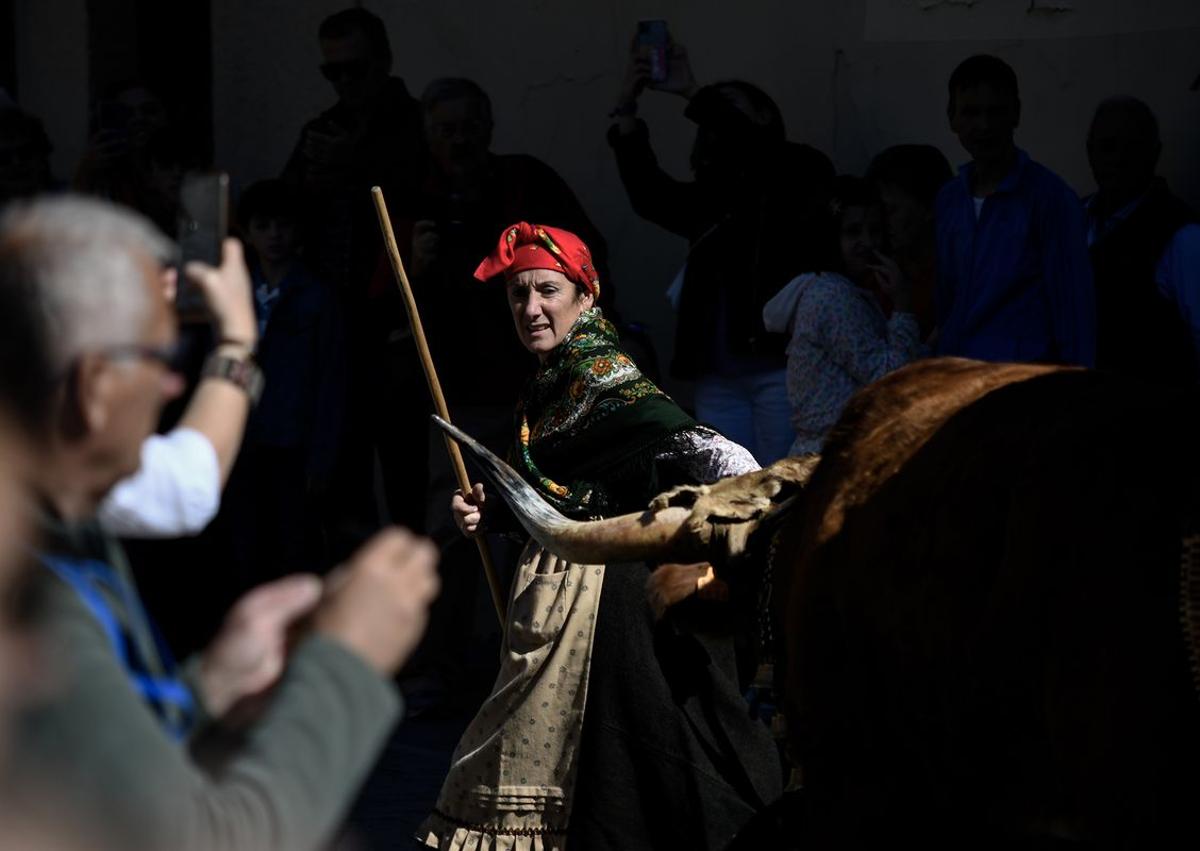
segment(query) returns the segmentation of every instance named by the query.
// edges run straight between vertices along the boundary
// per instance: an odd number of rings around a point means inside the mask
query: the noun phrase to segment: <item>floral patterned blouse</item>
[[[806,273],[792,280],[763,308],[764,323],[768,331],[789,334],[787,373],[787,386],[796,436],[791,455],[819,452],[825,439],[849,399],[857,390],[916,358],[920,349],[920,333],[916,318],[912,313],[896,312],[888,319],[874,296],[837,272]]]

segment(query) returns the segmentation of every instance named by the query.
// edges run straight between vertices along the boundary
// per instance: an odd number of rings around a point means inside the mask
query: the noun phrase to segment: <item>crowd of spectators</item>
[[[472,712],[491,686],[500,638],[474,548],[462,541],[445,507],[457,485],[438,433],[430,430],[428,390],[367,189],[381,185],[455,422],[498,453],[512,440],[512,405],[538,363],[497,317],[508,312],[504,289],[480,285],[473,273],[507,224],[527,220],[571,231],[587,242],[603,285],[598,303],[649,376],[658,374],[653,349],[618,310],[618,293],[647,282],[613,279],[604,236],[552,163],[492,149],[493,101],[476,80],[438,77],[415,98],[398,75],[384,22],[356,7],[327,17],[317,33],[322,72],[337,101],[301,128],[288,162],[240,191],[220,266],[175,264],[180,182],[187,171],[212,166],[172,120],[172,105],[145,80],[126,80],[96,97],[83,161],[64,181],[50,172],[51,142],[38,118],[8,102],[0,111],[0,477],[0,758],[32,816],[4,819],[11,837],[35,837],[23,847],[317,848],[334,833],[404,706],[392,678],[406,685],[410,712]],[[750,450],[760,464],[819,451],[851,396],[893,370],[925,356],[1071,364],[1123,373],[1151,383],[1192,387],[1200,369],[1200,217],[1156,173],[1163,142],[1152,109],[1131,95],[1099,103],[1079,153],[1087,155],[1098,191],[1084,199],[1016,143],[1022,104],[1015,70],[994,55],[966,57],[947,78],[947,119],[969,161],[954,174],[945,154],[929,144],[898,144],[879,153],[862,176],[838,174],[826,153],[790,139],[777,103],[759,87],[738,78],[700,84],[683,45],[669,44],[665,73],[654,77],[646,51],[632,47],[607,136],[631,211],[687,241],[686,260],[670,292],[677,319],[669,374],[693,388],[696,419]],[[652,91],[674,96],[696,128],[686,180],[660,167],[639,102]],[[178,326],[170,305],[181,286],[199,288],[209,321]],[[70,807],[78,819],[38,818],[38,801]],[[516,557],[510,541],[492,540],[503,574]]]

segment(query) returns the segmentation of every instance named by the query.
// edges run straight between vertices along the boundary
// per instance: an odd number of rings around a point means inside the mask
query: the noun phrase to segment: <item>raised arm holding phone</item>
[[[827,200],[834,171],[827,157],[809,146],[787,142],[781,111],[767,93],[747,81],[730,80],[699,86],[686,48],[671,37],[662,21],[641,23],[633,38],[608,137],[632,207],[640,216],[689,241],[689,249],[679,294],[675,348],[670,369],[673,378],[695,382],[696,417],[751,450],[761,465],[783,458],[792,442],[784,375],[784,337],[767,332],[762,323],[762,307],[793,276],[817,268],[816,222]],[[637,115],[639,98],[647,90],[670,93],[687,100],[684,115],[698,125],[690,158],[692,180],[680,180],[661,169],[651,144],[649,128]]]
[[[258,336],[249,278],[240,241],[224,237],[223,229],[212,236],[222,259],[219,268],[193,259],[184,268],[185,281],[194,294],[184,301],[200,305],[211,319],[215,345],[190,402],[176,428],[164,435],[151,435],[143,444],[140,470],[114,487],[99,510],[100,521],[110,533],[129,538],[169,538],[200,533],[217,512],[222,490],[237,457],[252,399],[262,384],[252,357]],[[163,272],[163,296],[178,304],[183,287],[174,268]]]

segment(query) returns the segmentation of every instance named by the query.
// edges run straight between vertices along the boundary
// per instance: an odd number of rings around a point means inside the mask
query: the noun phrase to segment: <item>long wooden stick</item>
[[[446,420],[450,420],[448,410],[423,329],[418,309],[401,258],[381,188],[376,186],[371,189],[385,244],[398,285],[404,300],[406,310],[428,384],[438,415]],[[486,542],[481,536],[476,541],[499,621],[503,628],[505,621],[505,608],[499,584]],[[449,455],[462,492],[468,495],[471,491],[471,485],[458,444],[449,435],[443,434]]]

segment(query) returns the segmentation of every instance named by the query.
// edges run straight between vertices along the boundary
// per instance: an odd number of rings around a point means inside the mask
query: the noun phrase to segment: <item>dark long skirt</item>
[[[722,849],[755,813],[782,793],[782,771],[776,748],[764,724],[750,717],[748,706],[739,691],[732,636],[704,632],[691,626],[700,612],[676,612],[656,624],[644,594],[648,570],[644,565],[611,565],[606,570],[595,637],[580,751],[579,773],[567,847],[574,851],[593,849]]]

